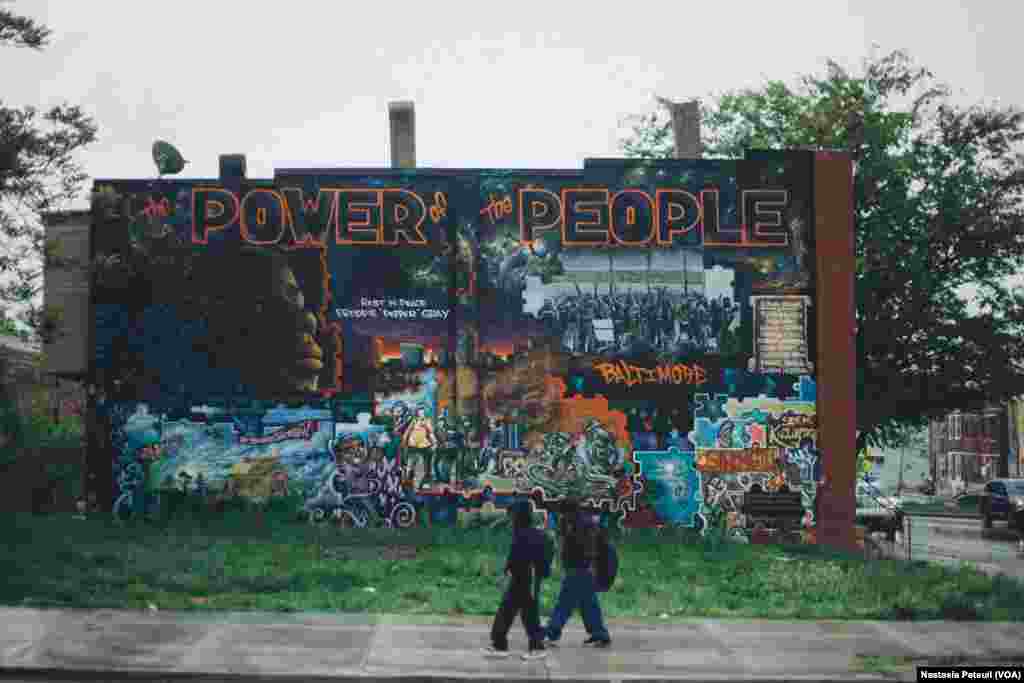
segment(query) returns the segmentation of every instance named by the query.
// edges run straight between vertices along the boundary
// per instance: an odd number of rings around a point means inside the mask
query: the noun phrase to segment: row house
[[[947,494],[980,487],[988,480],[997,477],[1020,476],[1020,464],[1017,457],[1024,434],[1024,430],[1016,428],[1017,418],[1024,418],[1024,402],[1018,399],[1005,405],[987,404],[972,411],[954,411],[941,418],[932,420],[929,425],[929,457],[931,476],[940,494]]]

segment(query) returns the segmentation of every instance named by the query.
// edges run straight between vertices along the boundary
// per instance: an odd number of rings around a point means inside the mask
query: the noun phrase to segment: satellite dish
[[[181,172],[187,162],[173,145],[164,141],[157,140],[153,145],[152,150],[152,156],[158,170],[158,175],[172,175]]]

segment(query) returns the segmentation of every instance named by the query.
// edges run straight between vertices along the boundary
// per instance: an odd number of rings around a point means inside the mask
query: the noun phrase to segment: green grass
[[[118,523],[106,516],[81,521],[65,516],[2,515],[4,533],[0,545],[0,603],[8,605],[141,608],[153,604],[162,609],[305,610],[403,614],[412,617],[492,617],[500,596],[498,575],[510,542],[508,528],[487,529],[345,530],[317,528],[290,520],[288,515],[268,513],[262,526],[253,525],[251,512],[237,510],[216,519],[200,515],[190,521]],[[957,619],[1024,620],[1024,584],[970,570],[891,560],[865,562],[862,558],[811,547],[756,546],[708,542],[685,535],[641,530],[616,540],[620,556],[620,575],[615,588],[601,597],[603,613],[610,618],[662,622],[691,617],[812,619]],[[553,578],[543,584],[542,614],[550,614],[562,574],[556,562]]]
[[[913,658],[893,656],[859,655],[855,655],[852,669],[857,672],[874,674],[895,675],[912,671],[914,663]]]

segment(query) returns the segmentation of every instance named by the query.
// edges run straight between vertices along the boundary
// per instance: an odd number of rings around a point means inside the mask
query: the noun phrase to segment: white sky
[[[191,162],[183,176],[216,177],[219,153],[247,153],[250,177],[271,177],[275,167],[388,166],[387,102],[409,98],[416,103],[418,165],[438,167],[580,168],[585,157],[620,156],[618,124],[623,115],[653,111],[655,94],[678,100],[820,70],[828,56],[854,68],[877,42],[883,52],[902,47],[959,91],[962,101],[1024,102],[1016,56],[1024,3],[1004,1],[961,3],[944,0],[725,2],[621,3],[517,0],[509,3],[403,2],[355,3],[300,0],[274,4],[209,1],[17,0],[9,8],[48,24],[55,35],[45,51],[0,48],[1,97],[9,104],[51,105],[63,99],[82,105],[100,124],[100,139],[82,157],[92,177],[153,177],[150,144],[159,137],[173,142]]]
[[[584,158],[618,156],[624,115],[653,111],[655,94],[674,99],[686,99],[822,70],[828,57],[854,69],[876,42],[883,54],[900,47],[954,88],[958,101],[1024,105],[1019,72],[1019,31],[1024,22],[1024,3],[1001,0],[968,3],[945,0],[817,0],[625,3],[515,0],[507,3],[395,1],[364,3],[297,0],[281,3],[206,1],[17,0],[9,8],[47,24],[55,33],[43,52],[0,47],[1,96],[7,104],[46,106],[65,100],[82,105],[100,124],[99,141],[82,154],[89,175],[102,178],[148,178],[156,174],[149,149],[156,138],[172,141],[190,162],[183,177],[217,177],[219,153],[246,153],[250,177],[271,177],[275,167],[388,166],[388,102],[409,99],[416,104],[418,165],[425,167],[581,168]]]

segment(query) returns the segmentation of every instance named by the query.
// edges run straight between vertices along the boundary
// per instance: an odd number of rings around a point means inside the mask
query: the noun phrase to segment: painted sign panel
[[[758,296],[752,298],[755,321],[755,369],[760,372],[785,372],[791,374],[806,374],[811,372],[810,363],[807,350],[807,309],[810,301],[810,297],[768,297]]]
[[[816,478],[815,357],[810,153],[790,153],[727,161],[588,161],[582,171],[414,170],[279,171],[273,179],[97,181],[94,197],[94,369],[99,379],[123,514],[146,511],[161,490],[186,490],[196,495],[291,496],[310,516],[360,525],[456,524],[469,511],[528,495],[542,507],[571,495],[616,515],[620,524],[704,526],[705,515],[727,511],[754,477],[776,491],[782,482],[801,489],[810,512]]]

